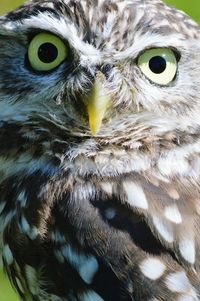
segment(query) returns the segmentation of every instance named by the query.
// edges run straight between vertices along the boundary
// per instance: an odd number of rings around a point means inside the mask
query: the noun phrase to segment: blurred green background
[[[175,6],[183,10],[193,17],[194,19],[200,23],[200,0],[193,0],[191,1],[187,0],[166,0],[166,2]],[[10,287],[10,286],[3,273],[0,273],[0,301],[18,301],[18,299],[13,291]],[[13,9],[25,1],[19,0],[0,0],[0,14],[2,14],[8,11]]]
[[[186,0],[167,0],[164,2],[166,2],[172,5],[176,6],[181,9],[188,13],[190,15],[195,19],[200,22],[200,0],[190,0],[192,1]],[[0,13],[3,13],[16,7],[25,1],[21,0],[0,0]]]

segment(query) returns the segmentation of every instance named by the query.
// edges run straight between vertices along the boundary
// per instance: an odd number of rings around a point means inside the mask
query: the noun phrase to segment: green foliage
[[[20,0],[0,0],[0,14],[2,14],[15,8],[24,2],[26,1]]]
[[[178,8],[183,10],[193,17],[196,20],[200,22],[200,1],[198,0],[194,0],[190,1],[186,0],[166,0],[166,2],[170,4],[178,7]],[[18,301],[18,299],[13,291],[10,286],[7,280],[3,274],[4,273],[0,273],[0,300],[3,301]],[[19,5],[25,1],[19,0],[0,0],[0,14],[2,14],[6,12],[7,11],[11,10]]]
[[[193,17],[195,19],[200,22],[200,1],[198,0],[194,0],[190,1],[186,0],[165,0],[166,2],[170,4],[178,7],[178,8],[183,10]],[[16,7],[25,1],[21,0],[0,0],[0,13],[3,13]]]
[[[16,295],[14,291],[11,287],[11,286],[8,281],[4,274],[3,273],[2,271],[0,274],[0,300],[3,301],[17,301],[19,300]]]
[[[166,2],[171,5],[175,6],[184,11],[191,16],[197,21],[200,23],[200,1],[198,0],[194,0],[190,1],[186,0],[167,0],[164,2]]]

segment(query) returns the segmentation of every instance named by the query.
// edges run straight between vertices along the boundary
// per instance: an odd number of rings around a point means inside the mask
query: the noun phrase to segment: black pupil
[[[54,44],[50,43],[45,43],[41,45],[38,50],[38,56],[40,60],[44,63],[51,63],[55,61],[57,59],[58,55],[58,50],[56,46]]]
[[[154,56],[156,57],[152,57],[149,62],[149,67],[152,72],[156,74],[160,74],[164,72],[167,66],[167,64],[165,58],[164,58],[160,56]]]

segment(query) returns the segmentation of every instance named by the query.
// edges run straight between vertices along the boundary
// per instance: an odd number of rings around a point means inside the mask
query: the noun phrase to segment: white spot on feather
[[[66,243],[66,240],[64,235],[58,230],[54,230],[54,232],[52,232],[51,236],[52,240],[56,243],[58,243],[63,244],[61,243]]]
[[[86,255],[82,253],[78,253],[72,246],[68,245],[65,245],[61,250],[63,256],[78,272],[80,276],[87,284],[91,284],[94,276],[98,270],[99,266],[97,261],[95,257],[90,255],[91,256],[86,256]]]
[[[5,207],[6,203],[6,202],[1,202],[0,205],[0,215],[3,211]]]
[[[30,290],[33,295],[36,295],[38,292],[39,288],[37,276],[37,273],[35,269],[29,265],[26,265],[25,267],[25,271],[28,284]]]
[[[28,236],[31,240],[35,240],[36,239],[38,235],[38,231],[37,227],[33,226],[30,228],[29,234],[28,232]]]
[[[154,216],[153,217],[153,222],[156,228],[159,233],[168,243],[172,243],[174,239],[173,232],[171,226],[171,225],[164,223],[163,223],[162,219],[158,218],[160,217]]]
[[[21,220],[20,224],[22,232],[26,234],[30,231],[30,226],[27,220],[23,215],[21,218]]]
[[[140,185],[136,184],[132,182],[124,182],[123,185],[123,187],[125,191],[127,197],[127,201],[131,206],[136,207],[143,209],[148,209],[148,203],[144,192]]]
[[[20,280],[16,277],[15,276],[15,280],[17,284],[18,288],[21,292],[22,293],[24,293],[24,290]]]
[[[99,266],[97,260],[92,256],[86,260],[85,263],[82,264],[79,269],[79,273],[81,277],[87,284],[91,284],[94,276],[98,270]]]
[[[182,223],[182,218],[179,210],[177,206],[177,205],[174,204],[174,205],[169,206],[165,208],[165,212],[164,213],[166,218],[170,221],[176,224],[178,224]]]
[[[64,263],[65,260],[63,255],[61,251],[59,250],[55,250],[54,253],[56,258],[60,263]]]
[[[194,240],[190,239],[182,239],[184,240],[180,241],[179,246],[180,252],[184,259],[190,263],[193,264],[195,263],[195,258],[196,254],[195,249],[195,244]]]
[[[25,190],[22,190],[19,194],[17,199],[20,203],[21,207],[25,207],[26,205],[27,199]]]
[[[101,188],[109,195],[111,195],[113,190],[113,183],[109,183],[108,181],[108,183],[104,182],[102,183],[101,184]]]
[[[166,280],[166,284],[169,290],[173,291],[171,292],[185,293],[189,292],[192,288],[192,286],[187,277],[185,273],[186,272],[178,272],[176,273],[172,273],[167,276]]]
[[[32,240],[36,239],[38,235],[38,231],[37,227],[33,226],[30,226],[26,218],[24,217],[26,216],[22,216],[20,221],[20,225],[21,231],[25,234]]]
[[[11,265],[12,264],[14,259],[13,256],[12,252],[8,244],[6,244],[3,249],[3,257],[8,265]]]
[[[163,262],[160,260],[156,258],[147,258],[149,259],[145,259],[140,265],[140,268],[143,274],[148,278],[152,280],[155,280],[161,277],[165,271],[166,268]]]
[[[0,217],[0,233],[4,231],[4,230],[11,221],[15,215],[16,214],[16,210],[15,209],[11,211],[6,214],[2,214]]]
[[[184,295],[178,298],[177,301],[199,301],[199,299],[195,293],[193,292],[192,296],[188,295]]]

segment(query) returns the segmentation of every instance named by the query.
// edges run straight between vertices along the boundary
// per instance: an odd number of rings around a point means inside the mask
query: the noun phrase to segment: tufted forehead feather
[[[97,27],[100,31],[104,30],[108,31],[120,22],[121,24],[120,31],[122,26],[132,29],[135,27],[142,29],[143,32],[150,31],[156,31],[163,33],[180,32],[187,37],[196,37],[200,35],[199,25],[184,13],[174,8],[168,6],[159,0],[108,0],[77,0],[61,0],[47,1],[33,0],[28,2],[14,13],[8,13],[7,18],[13,21],[23,21],[23,19],[29,19],[31,16],[36,15],[40,12],[46,12],[59,19],[62,15],[63,16],[71,21],[76,25],[87,30],[92,23],[93,32]]]

